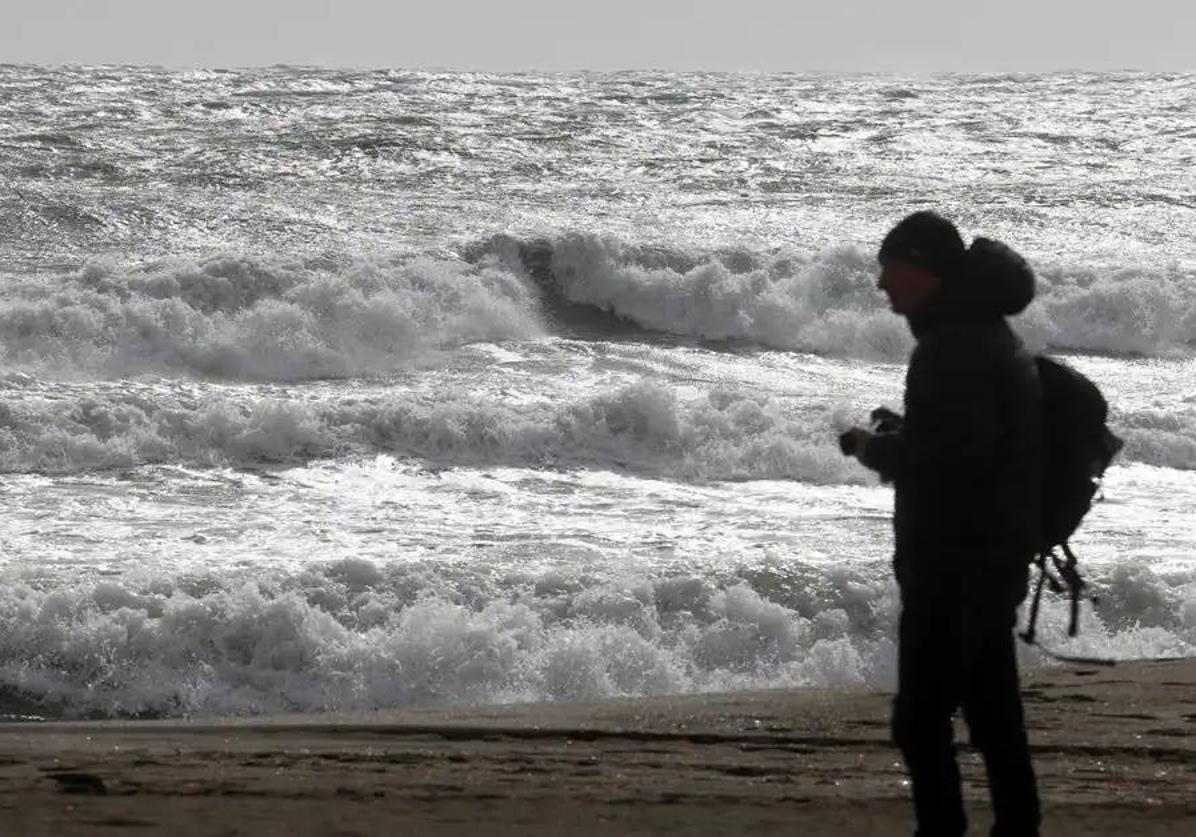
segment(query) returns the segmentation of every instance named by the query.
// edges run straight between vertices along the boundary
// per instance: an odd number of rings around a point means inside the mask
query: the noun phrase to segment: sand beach
[[[910,815],[900,758],[887,739],[888,695],[778,690],[593,702],[513,705],[462,710],[310,715],[213,721],[10,722],[0,727],[0,821],[5,835],[170,834],[174,835],[573,834],[718,834],[887,835],[908,833]],[[1028,720],[1045,802],[1045,833],[1052,835],[1182,835],[1196,829],[1196,662],[1181,661],[1102,668],[1034,671],[1023,680]],[[965,746],[960,754],[975,833],[983,833],[988,817],[983,774],[978,755]]]

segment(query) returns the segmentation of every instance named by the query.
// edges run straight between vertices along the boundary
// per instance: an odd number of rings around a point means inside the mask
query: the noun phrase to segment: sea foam
[[[517,253],[523,264],[566,301],[594,306],[649,329],[709,339],[743,341],[776,348],[835,356],[892,361],[905,358],[913,344],[904,323],[887,311],[876,283],[875,257],[855,246],[845,246],[812,254],[735,249],[704,253],[630,244],[593,235],[573,234],[538,242],[494,241],[495,251]],[[1166,270],[1095,269],[1047,264],[1039,267],[1037,297],[1026,313],[1012,321],[1034,349],[1154,356],[1187,355],[1196,338],[1196,274],[1178,267]]]
[[[163,264],[120,269],[97,262],[66,276],[9,279],[0,293],[0,358],[9,368],[70,378],[158,373],[255,381],[292,381],[384,374],[406,367],[429,351],[480,341],[534,339],[555,329],[589,338],[606,337],[601,328],[630,323],[648,340],[654,333],[846,358],[900,362],[913,344],[904,322],[885,308],[872,255],[850,245],[811,254],[741,248],[709,252],[638,245],[586,234],[566,234],[550,239],[523,240],[501,236],[461,247],[463,258],[427,257],[388,262],[336,259],[297,261],[224,256],[193,264]],[[1182,270],[1097,270],[1049,265],[1040,269],[1038,299],[1014,323],[1034,349],[1147,356],[1188,356],[1196,337],[1196,276]],[[608,317],[580,332],[569,328],[581,309]]]
[[[0,692],[6,704],[31,712],[64,717],[177,716],[473,705],[497,701],[552,700],[768,687],[892,688],[894,675],[892,637],[898,600],[886,573],[838,566],[830,569],[790,561],[719,576],[687,575],[592,577],[569,571],[496,573],[462,566],[385,565],[350,559],[289,573],[256,572],[254,577],[147,574],[42,587],[34,580],[9,577],[0,589]],[[1085,611],[1082,636],[1068,647],[1072,652],[1130,657],[1171,656],[1196,652],[1195,581],[1190,573],[1167,576],[1136,566],[1096,572],[1093,588],[1103,596],[1098,612]],[[1039,635],[1055,646],[1063,644],[1066,606],[1052,599],[1044,608]],[[1036,650],[1023,650],[1028,666],[1045,664]]]
[[[811,399],[802,402],[718,384],[700,388],[672,386],[648,379],[564,398],[526,397],[516,402],[449,384],[429,392],[396,386],[362,395],[350,389],[311,397],[257,389],[186,387],[161,381],[115,382],[106,386],[47,383],[27,375],[9,376],[0,385],[0,473],[68,473],[159,464],[252,466],[265,463],[298,464],[319,459],[392,455],[442,466],[612,469],[636,474],[697,481],[783,479],[818,484],[864,483],[873,477],[838,451],[832,429],[846,421],[841,403]],[[1190,411],[1114,411],[1112,424],[1127,443],[1117,462],[1196,470],[1196,415]]]
[[[373,262],[340,265],[241,258],[216,258],[197,264],[150,266],[123,271],[96,263],[68,276],[9,281],[0,292],[0,357],[8,367],[68,377],[97,375],[115,377],[152,372],[248,380],[292,381],[384,372],[399,368],[422,351],[475,341],[533,337],[541,333],[535,298],[524,283],[507,271],[453,261],[418,259],[396,265]]]
[[[266,462],[296,463],[319,458],[390,454],[448,465],[508,465],[567,468],[596,467],[692,479],[794,479],[817,483],[860,482],[866,477],[827,441],[832,414],[802,415],[772,397],[716,388],[697,396],[645,381],[563,401],[544,400],[515,404],[460,389],[442,389],[432,395],[401,390],[370,397],[346,396],[315,400],[226,392],[210,396],[155,383],[113,385],[105,389],[56,385],[48,390],[25,378],[27,392],[0,403],[0,471],[62,473],[150,464],[247,465]]]

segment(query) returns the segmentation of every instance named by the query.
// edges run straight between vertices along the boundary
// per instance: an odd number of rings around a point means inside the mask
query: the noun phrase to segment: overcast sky
[[[983,4],[966,0],[241,0],[4,0],[0,24],[0,63],[122,63],[225,67],[282,63],[367,67],[440,67],[478,69],[662,68],[666,69],[893,71],[1096,69],[1196,70],[1196,3],[1191,0],[992,0]]]

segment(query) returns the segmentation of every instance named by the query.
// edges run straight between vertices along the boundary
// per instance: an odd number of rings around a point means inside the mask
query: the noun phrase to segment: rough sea
[[[1196,652],[1196,75],[1104,74],[906,77],[631,73],[485,74],[278,68],[242,71],[0,66],[0,711],[74,717],[217,715],[467,704],[783,686],[884,687],[893,681],[896,597],[889,564],[891,491],[837,452],[836,434],[879,404],[898,406],[911,337],[875,288],[875,249],[886,228],[911,210],[932,207],[1023,252],[1039,272],[1039,299],[1015,323],[1030,345],[1063,356],[1102,385],[1126,448],[1075,543],[1101,601],[1084,611],[1081,637],[1067,641],[1065,602],[1047,598],[1041,638],[1073,653],[1155,656]]]

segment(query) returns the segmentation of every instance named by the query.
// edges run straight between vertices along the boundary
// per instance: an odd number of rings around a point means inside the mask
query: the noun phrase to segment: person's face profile
[[[940,276],[926,268],[896,259],[888,259],[882,265],[877,287],[886,293],[893,311],[902,315],[914,314],[924,309],[933,297],[940,284]]]

